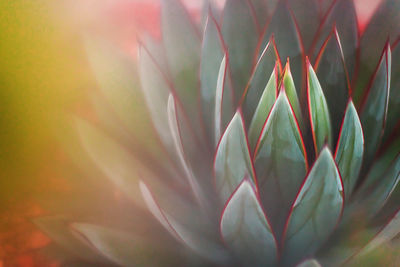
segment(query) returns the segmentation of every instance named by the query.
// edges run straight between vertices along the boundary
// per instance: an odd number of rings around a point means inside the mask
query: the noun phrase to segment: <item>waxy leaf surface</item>
[[[284,91],[281,91],[275,103],[265,124],[255,151],[255,166],[262,203],[271,221],[272,227],[277,234],[278,240],[281,233],[292,203],[306,174],[307,167],[305,150],[299,128],[286,95]]]
[[[331,153],[326,146],[321,152],[305,181],[293,205],[293,209],[288,219],[284,242],[284,258],[287,263],[292,264],[304,258],[313,254],[327,239],[334,229],[341,215],[343,204],[343,190],[340,175]]]
[[[357,181],[363,157],[364,147],[364,140],[362,128],[357,112],[352,101],[350,101],[347,108],[339,138],[337,148],[335,155],[335,159],[338,165],[339,171],[340,171],[344,186],[344,190],[346,198],[349,198]]]
[[[308,62],[307,73],[307,89],[310,120],[316,154],[320,153],[319,152],[325,144],[332,145],[332,133],[330,115],[325,97],[320,84],[316,75],[311,65]]]
[[[278,76],[279,74],[276,66],[270,77],[268,82],[260,99],[253,117],[250,124],[249,131],[249,141],[252,152],[254,150],[260,135],[263,127],[271,109],[274,104],[277,97]]]
[[[222,137],[217,149],[214,165],[215,176],[216,180],[216,189],[220,196],[222,203],[224,204],[241,182],[244,177],[250,177],[254,183],[255,179],[255,175],[251,158],[243,120],[239,111],[238,111],[233,118]]]
[[[275,264],[277,259],[277,244],[269,224],[263,211],[260,203],[252,186],[249,181],[244,180],[235,192],[227,204],[223,212],[221,220],[221,234],[227,246],[232,249],[235,254],[242,260],[245,266],[269,266]]]

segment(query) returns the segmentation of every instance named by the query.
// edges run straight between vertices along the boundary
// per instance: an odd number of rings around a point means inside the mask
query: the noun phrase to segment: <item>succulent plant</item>
[[[110,49],[102,66],[113,70],[107,73],[102,69],[96,69],[104,94],[116,112],[110,115],[99,106],[99,116],[103,122],[102,130],[83,120],[76,120],[83,146],[96,164],[132,202],[133,210],[148,220],[154,216],[161,227],[153,226],[139,235],[132,230],[71,221],[58,217],[38,219],[37,224],[51,236],[64,229],[63,238],[57,238],[61,245],[69,246],[89,262],[130,266],[208,265],[217,266],[333,266],[350,263],[381,245],[389,242],[400,232],[399,203],[395,190],[400,176],[400,49],[396,39],[400,33],[400,2],[396,0],[383,0],[363,33],[359,31],[354,3],[348,0],[227,0],[221,11],[206,0],[203,17],[199,22],[194,21],[179,0],[162,0],[162,40],[154,40],[148,36],[142,37],[137,65],[143,95],[159,139],[143,150],[145,139],[135,140],[129,134],[142,126],[130,120],[132,116],[129,69],[133,67],[120,52]],[[57,226],[72,223],[69,228]],[[142,212],[145,205],[150,213]],[[161,231],[170,232],[166,237]]]

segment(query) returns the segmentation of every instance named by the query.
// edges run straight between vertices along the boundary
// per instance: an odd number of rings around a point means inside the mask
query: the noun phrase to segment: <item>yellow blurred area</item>
[[[16,199],[29,196],[35,185],[45,178],[43,172],[55,163],[57,148],[53,132],[59,127],[63,126],[66,111],[72,109],[83,98],[85,90],[93,83],[81,45],[79,34],[66,24],[61,23],[60,16],[64,16],[61,4],[55,5],[56,1],[45,0],[25,1],[2,0],[0,4],[0,141],[0,167],[1,171],[0,186],[0,207],[6,205],[10,199]]]

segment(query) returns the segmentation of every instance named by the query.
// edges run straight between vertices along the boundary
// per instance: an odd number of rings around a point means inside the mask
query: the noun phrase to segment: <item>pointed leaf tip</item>
[[[314,70],[309,62],[307,62],[307,90],[309,111],[309,115],[310,119],[315,150],[317,155],[324,145],[327,144],[331,147],[332,145],[332,133],[330,116],[327,103],[323,92],[320,84]]]
[[[352,101],[350,100],[347,107],[344,119],[343,121],[335,154],[335,159],[338,165],[339,170],[342,176],[346,198],[349,198],[356,184],[361,166],[364,150],[364,138],[361,123],[354,105]]]
[[[339,172],[328,147],[324,147],[298,193],[293,205],[292,210],[288,218],[284,236],[284,262],[287,264],[292,264],[300,260],[313,254],[326,240],[330,235],[336,226],[342,212],[343,206],[343,187]]]
[[[275,264],[277,260],[277,244],[267,219],[258,200],[255,192],[249,181],[245,179],[241,183],[228,202],[223,212],[220,225],[221,229],[221,233],[226,244],[243,262],[247,266],[267,266]]]
[[[244,177],[249,176],[253,183],[256,183],[253,163],[250,154],[247,138],[245,131],[244,124],[240,111],[238,110],[229,124],[218,145],[217,148],[214,164],[214,168],[216,183],[216,189],[220,196],[222,203],[225,203],[240,183]]]
[[[275,103],[265,124],[256,147],[254,159],[261,199],[267,213],[270,217],[272,226],[277,235],[278,241],[283,229],[283,227],[292,203],[305,176],[307,168],[306,153],[298,125],[288,99],[285,92],[282,89]]]

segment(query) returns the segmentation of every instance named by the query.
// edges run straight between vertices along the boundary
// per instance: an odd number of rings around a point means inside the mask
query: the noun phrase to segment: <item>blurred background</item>
[[[65,206],[74,206],[73,199],[74,194],[87,195],[87,205],[103,203],[105,198],[118,198],[118,196],[103,196],[98,189],[105,185],[94,185],[89,188],[83,179],[85,172],[80,170],[79,166],[65,149],[69,139],[74,140],[73,128],[71,124],[71,114],[77,114],[93,120],[87,95],[96,88],[96,81],[90,69],[82,39],[83,35],[88,32],[94,32],[106,35],[136,58],[136,34],[139,29],[148,31],[156,37],[160,35],[158,27],[159,17],[158,0],[86,0],[74,1],[62,0],[58,1],[44,0],[1,0],[0,5],[0,208],[0,266],[57,266],[58,262],[45,258],[39,251],[52,242],[34,226],[30,219],[40,215],[51,214],[58,201],[65,201]],[[377,0],[357,0],[357,9],[361,25],[365,24],[378,2]],[[194,15],[199,14],[201,0],[186,0],[187,4]],[[138,126],[138,135],[146,133],[150,129],[143,120]],[[143,107],[140,103],[135,108],[138,118],[143,118]]]

